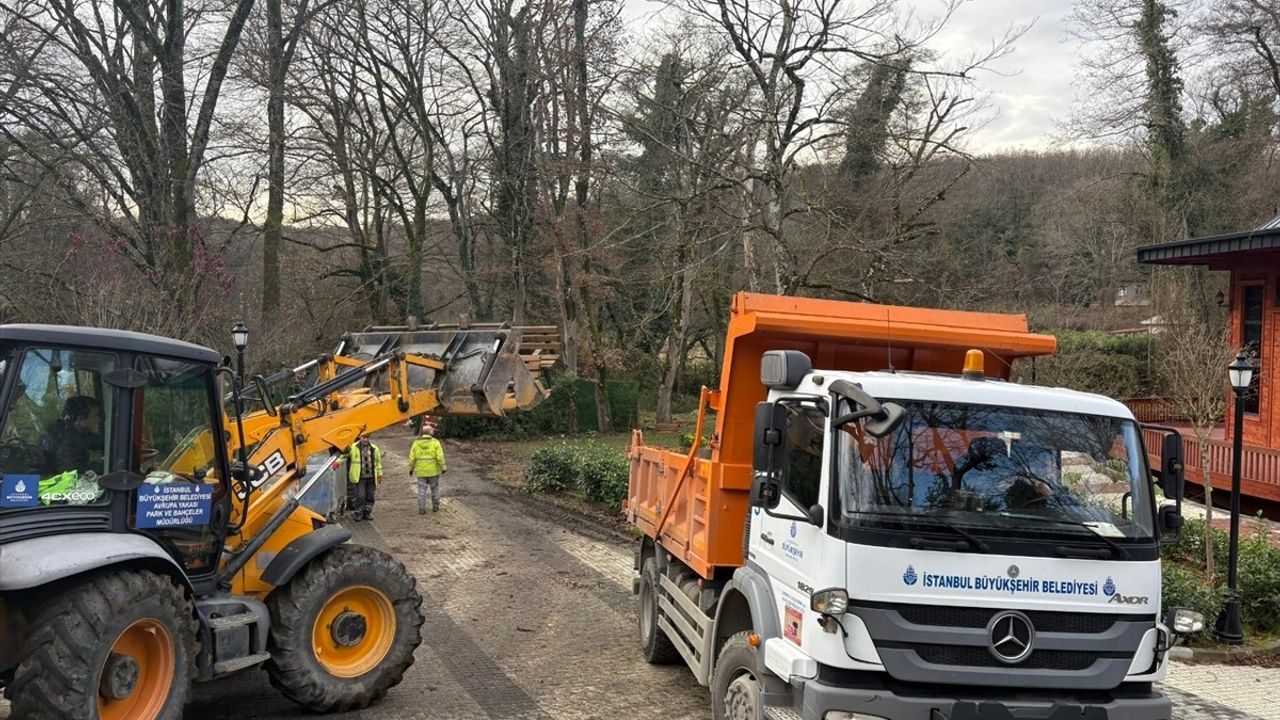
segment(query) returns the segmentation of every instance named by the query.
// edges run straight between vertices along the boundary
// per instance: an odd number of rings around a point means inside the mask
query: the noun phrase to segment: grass
[[[603,435],[557,436],[506,441],[488,438],[460,441],[463,451],[482,467],[487,477],[501,484],[515,488],[522,488],[525,483],[525,473],[534,451],[553,443],[564,443],[575,446],[601,446],[613,449],[620,455],[626,452],[632,437],[630,432]],[[623,520],[616,506],[609,506],[584,499],[580,490],[575,488],[564,493],[541,496],[554,503],[578,513],[594,517],[603,524],[624,535],[634,536],[637,530]],[[646,444],[679,449],[681,432],[664,432],[648,431],[643,435]]]
[[[467,445],[488,447],[509,456],[510,459],[527,461],[534,451],[550,442],[562,442],[572,445],[590,446],[590,445],[614,448],[620,453],[625,453],[631,442],[632,435],[628,432],[603,435],[553,436],[512,441],[505,441],[490,439],[481,439],[464,441]],[[661,432],[649,431],[644,434],[645,444],[679,449],[680,432]]]

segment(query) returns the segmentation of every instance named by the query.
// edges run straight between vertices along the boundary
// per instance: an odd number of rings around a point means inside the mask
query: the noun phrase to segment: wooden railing
[[[1242,449],[1241,474],[1242,494],[1274,502],[1280,502],[1280,450],[1245,444]],[[1210,475],[1215,489],[1222,490],[1230,486],[1232,459],[1232,443],[1228,440],[1211,440],[1207,440]],[[1182,438],[1186,479],[1192,483],[1203,486],[1201,475],[1201,442],[1188,430],[1182,430]],[[1164,433],[1158,430],[1143,428],[1143,433],[1152,469],[1161,467]]]
[[[1142,397],[1128,399],[1124,401],[1140,423],[1158,423],[1181,422],[1184,418],[1177,411],[1177,403],[1175,399],[1164,397]]]

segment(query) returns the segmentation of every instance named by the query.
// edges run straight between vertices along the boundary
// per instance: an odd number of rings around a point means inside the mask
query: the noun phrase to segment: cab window
[[[138,368],[147,376],[147,383],[141,390],[140,432],[135,435],[139,442],[136,455],[139,459],[139,471],[148,477],[148,482],[163,483],[177,480],[189,482],[215,482],[216,458],[211,422],[210,371],[206,366],[161,358],[145,357],[138,360]]]
[[[782,492],[789,497],[802,509],[807,509],[819,502],[819,498],[826,415],[822,410],[812,405],[797,403],[787,403],[788,415],[786,430],[786,461],[781,480]]]
[[[96,481],[109,468],[115,391],[102,378],[117,366],[114,354],[53,348],[30,348],[21,352],[15,381],[0,433],[0,508],[103,504],[108,496]]]

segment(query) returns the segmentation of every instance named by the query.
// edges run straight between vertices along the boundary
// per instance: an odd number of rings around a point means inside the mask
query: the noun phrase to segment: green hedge
[[[629,463],[626,457],[615,448],[592,444],[573,444],[560,442],[540,448],[533,453],[525,472],[525,489],[531,492],[558,493],[576,489],[588,500],[618,507],[627,494]]]
[[[577,431],[576,418],[575,381],[570,378],[556,383],[551,387],[548,397],[530,411],[512,413],[502,418],[480,418],[446,417],[441,420],[439,432],[440,436],[453,438],[500,437],[505,439],[570,434]]]
[[[530,411],[513,413],[503,418],[442,418],[439,434],[443,437],[462,438],[490,437],[525,438],[552,435],[562,435],[597,431],[598,427],[593,382],[578,378],[567,378],[554,384],[547,399]],[[640,391],[638,381],[607,381],[606,391],[613,431],[625,430],[638,425],[638,402]]]
[[[1164,607],[1190,607],[1203,613],[1211,626],[1221,609],[1227,576],[1229,544],[1228,533],[1217,528],[1213,529],[1215,565],[1215,581],[1211,586],[1204,570],[1205,547],[1205,522],[1199,519],[1187,519],[1178,543],[1163,548]],[[1239,580],[1243,621],[1253,634],[1274,634],[1280,631],[1280,548],[1272,546],[1263,532],[1243,534],[1240,541]]]
[[[1158,394],[1160,387],[1154,368],[1155,337],[1150,335],[1114,335],[1093,331],[1088,332],[1061,330],[1051,332],[1058,338],[1058,350],[1054,355],[1021,362],[1015,368],[1015,379],[1026,382],[1031,382],[1034,368],[1034,380],[1039,385],[1059,386],[1101,394],[1120,399]]]

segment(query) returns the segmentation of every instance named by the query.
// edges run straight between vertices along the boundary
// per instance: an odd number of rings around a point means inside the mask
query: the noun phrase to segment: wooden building
[[[1248,347],[1259,364],[1251,392],[1247,395],[1243,426],[1244,456],[1242,464],[1242,494],[1262,503],[1280,505],[1280,216],[1252,231],[1143,246],[1137,250],[1138,262],[1149,264],[1199,266],[1230,273],[1229,320],[1231,347]],[[1232,424],[1234,399],[1223,362],[1223,391],[1227,396],[1227,409],[1221,427],[1210,442],[1211,470],[1215,491],[1230,487],[1231,442],[1236,431]],[[1142,422],[1167,422],[1170,418],[1160,416],[1170,404],[1148,399],[1131,404]],[[1184,433],[1188,482],[1200,483],[1199,448],[1192,434]],[[1155,434],[1147,438],[1148,449],[1155,460],[1161,448]]]

